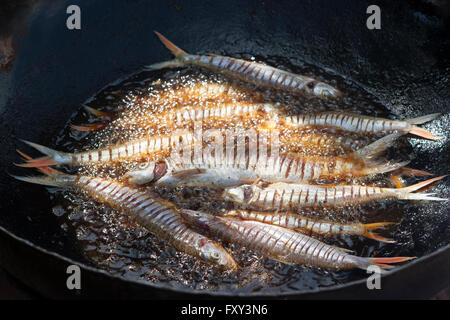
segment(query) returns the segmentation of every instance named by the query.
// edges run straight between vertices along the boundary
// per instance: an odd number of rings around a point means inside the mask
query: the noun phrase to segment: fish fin
[[[156,70],[160,69],[167,68],[179,67],[184,65],[183,58],[188,55],[188,53],[178,47],[157,31],[154,31],[155,33],[163,44],[168,48],[175,57],[175,59],[158,63],[153,64],[146,67],[146,69],[151,70]]]
[[[403,167],[399,170],[401,174],[408,176],[430,176],[434,174],[425,171],[414,169],[406,167]]]
[[[391,161],[383,162],[379,162],[369,161],[366,163],[367,167],[361,171],[366,175],[370,175],[384,173],[390,172],[401,168],[406,165],[410,163],[410,161],[396,162],[389,162]]]
[[[70,154],[54,150],[49,148],[26,140],[20,139],[21,141],[43,153],[48,156],[31,160],[27,163],[20,166],[27,167],[39,167],[52,165],[59,164],[70,164],[72,160],[72,156]]]
[[[51,176],[59,175],[63,174],[63,173],[55,169],[48,167],[37,167],[36,169],[45,174]],[[22,156],[22,158],[28,161],[30,161],[34,160],[34,159],[17,149],[16,148],[16,152],[20,155]],[[20,166],[22,165],[18,165],[16,166]]]
[[[403,133],[395,132],[384,137],[354,152],[355,156],[365,161],[368,161],[377,157],[382,153],[392,146],[395,141],[401,136],[403,135]]]
[[[407,120],[405,121],[413,125],[423,124],[427,122],[431,121],[435,119],[441,115],[441,113],[435,113],[431,114],[415,118]]]
[[[183,62],[180,61],[176,59],[172,60],[171,60],[153,64],[145,67],[145,69],[150,70],[157,70],[167,68],[172,68],[179,67],[184,65]]]
[[[376,223],[364,224],[363,226],[365,230],[365,232],[361,235],[364,236],[364,237],[383,242],[388,243],[394,243],[397,241],[390,239],[386,238],[382,236],[372,232],[369,230],[374,230],[382,228],[386,226],[394,224],[394,222],[378,222],[380,223]]]
[[[355,158],[359,159],[365,163],[366,168],[361,171],[367,175],[383,173],[394,171],[407,165],[411,161],[394,162],[390,161],[378,160],[377,159],[384,151],[393,145],[393,143],[404,133],[395,132],[384,137],[354,152],[353,155]]]
[[[186,170],[176,171],[172,173],[172,176],[176,177],[176,178],[181,180],[188,179],[193,176],[196,175],[198,175],[206,173],[206,169],[199,169],[195,168],[197,169],[190,169]]]
[[[378,234],[368,231],[362,234],[363,237],[386,243],[396,243],[396,241],[392,239],[384,237]]]
[[[12,175],[10,176],[18,180],[30,183],[44,185],[48,186],[63,187],[76,180],[75,176],[67,175],[61,172],[51,168],[45,167],[40,167],[36,169],[45,175],[33,177],[29,176],[20,176]],[[24,153],[17,149],[17,151],[20,155],[28,161],[32,161],[33,159]]]
[[[239,177],[239,181],[240,180],[242,184],[248,185],[255,186],[262,180],[261,177],[256,178],[258,179],[247,178],[243,178]]]
[[[18,176],[12,175],[10,176],[14,178],[21,181],[30,183],[48,186],[53,186],[58,187],[62,186],[54,177],[48,176],[38,176],[34,177],[28,176]]]
[[[378,229],[383,228],[386,226],[395,224],[395,222],[377,222],[379,223],[374,223],[364,224],[364,228],[367,230],[374,230]]]
[[[408,132],[409,133],[423,138],[436,141],[441,139],[444,137],[440,136],[436,136],[427,130],[424,129],[416,126],[412,126]]]
[[[84,109],[95,116],[99,118],[103,118],[108,120],[112,120],[114,119],[114,115],[110,113],[103,111],[98,110],[90,107],[86,105],[83,105]]]
[[[269,258],[273,260],[281,263],[287,265],[291,266],[295,266],[296,264],[292,262],[287,261],[287,257],[286,258],[283,256],[276,257],[274,256],[269,256]],[[285,258],[286,260],[284,260]]]
[[[425,200],[440,201],[444,201],[448,200],[448,199],[431,196],[435,194],[425,193],[412,193],[419,190],[433,183],[442,179],[448,175],[443,176],[437,177],[406,187],[399,189],[391,189],[398,195],[398,199],[407,200]]]
[[[438,140],[442,138],[443,137],[439,137],[435,136],[430,132],[422,128],[415,126],[416,125],[425,123],[435,119],[436,118],[442,114],[440,113],[433,113],[435,114],[431,114],[407,120],[405,121],[412,125],[407,131],[411,134],[416,135],[420,137],[432,140]]]
[[[37,158],[22,164],[14,164],[17,166],[27,168],[33,168],[46,167],[54,165],[58,165],[58,163],[54,160],[48,157],[40,157],[42,158]]]
[[[394,266],[389,265],[392,264],[404,262],[418,258],[416,257],[388,257],[386,258],[368,258],[369,262],[378,266],[382,268],[393,268]]]
[[[353,253],[356,251],[349,249],[340,247],[333,245],[329,245],[331,246],[338,250],[342,251],[346,253]]]
[[[83,126],[74,125],[70,125],[71,128],[75,130],[85,132],[94,131],[102,129],[107,126],[107,123],[101,122],[96,122],[98,123],[94,123]]]
[[[166,46],[166,48],[170,50],[173,55],[177,58],[180,58],[189,54],[174,44],[160,33],[156,31],[153,32],[158,36],[158,37],[162,43]]]
[[[398,175],[391,174],[389,177],[392,181],[394,184],[396,188],[403,188],[404,186],[404,185],[401,179]]]

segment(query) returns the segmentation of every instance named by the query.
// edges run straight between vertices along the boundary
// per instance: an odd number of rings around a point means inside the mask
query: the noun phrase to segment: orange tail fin
[[[433,194],[421,193],[412,193],[424,188],[442,179],[448,175],[443,176],[437,177],[406,187],[398,189],[390,189],[398,195],[398,199],[409,200],[427,200],[444,201],[449,200],[444,198],[432,197]]]
[[[442,137],[433,135],[432,133],[422,128],[414,126],[409,131],[410,134],[416,135],[423,138],[436,141],[442,139]]]
[[[422,124],[431,121],[435,119],[441,115],[440,113],[433,113],[435,114],[431,114],[419,117],[413,119],[405,120],[411,125],[409,128],[408,133],[416,135],[420,137],[432,140],[438,140],[442,138],[443,137],[437,137],[435,136],[430,132],[426,130],[416,126],[414,125]]]
[[[71,128],[78,131],[87,132],[94,131],[102,129],[107,126],[107,123],[102,122],[99,122],[95,123],[89,124],[85,126],[71,125]]]
[[[30,160],[26,163],[20,164],[14,164],[17,166],[27,168],[35,168],[46,167],[55,165],[59,164],[56,161],[47,157],[40,157],[42,158],[38,158]]]
[[[179,57],[187,54],[186,52],[174,44],[160,33],[156,31],[154,31],[155,33],[161,41],[172,53],[175,57]]]
[[[98,110],[85,105],[84,104],[84,108],[90,113],[99,118],[103,118],[108,120],[112,120],[116,117],[114,115],[107,112]]]
[[[383,242],[388,243],[395,243],[395,240],[389,239],[372,232],[369,230],[374,230],[382,228],[386,226],[394,224],[394,222],[380,222],[378,223],[364,224],[364,227],[366,231],[361,235],[364,236],[364,237]]]
[[[415,259],[418,257],[389,257],[387,258],[369,258],[370,262],[382,268],[391,268],[395,267],[390,265],[391,264],[399,263]]]
[[[44,166],[38,166],[40,167],[36,167],[36,169],[45,174],[50,176],[55,175],[61,174],[61,172],[57,170]],[[31,162],[37,160],[30,157],[30,156],[23,152],[17,149],[16,148],[17,153],[21,155],[23,159],[24,159]],[[24,167],[24,165],[16,164],[16,165],[20,167]]]
[[[425,171],[404,167],[399,169],[400,173],[407,176],[430,176],[434,174]]]

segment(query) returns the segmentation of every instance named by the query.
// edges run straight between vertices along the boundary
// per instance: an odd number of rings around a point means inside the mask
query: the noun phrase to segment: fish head
[[[320,82],[316,84],[315,83],[313,90],[314,95],[322,97],[323,96],[331,98],[340,98],[343,94],[338,90],[329,85],[328,85],[324,83]]]
[[[212,264],[217,265],[225,269],[233,269],[231,270],[237,269],[237,264],[233,258],[220,244],[215,241],[205,238],[199,241],[199,245],[202,257],[206,261]]]
[[[240,204],[248,202],[248,201],[252,196],[255,186],[251,185],[242,185],[242,186],[230,188],[225,189],[223,193],[222,192],[222,196],[225,200],[234,202]]]
[[[124,177],[130,184],[140,185],[157,181],[158,180],[167,173],[167,165],[165,161],[153,161],[140,163],[138,166],[132,169],[125,174]]]

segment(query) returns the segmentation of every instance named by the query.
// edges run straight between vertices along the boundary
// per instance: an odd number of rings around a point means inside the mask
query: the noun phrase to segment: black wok
[[[237,293],[201,291],[178,289],[161,284],[132,281],[112,275],[88,265],[61,229],[55,215],[49,214],[50,202],[46,189],[17,182],[7,175],[15,170],[11,163],[18,161],[14,150],[21,145],[17,138],[23,138],[48,145],[83,101],[108,83],[140,69],[145,65],[167,59],[169,55],[150,31],[155,29],[161,31],[177,44],[194,52],[212,52],[233,55],[241,52],[286,57],[294,64],[308,63],[330,71],[349,81],[353,81],[372,94],[395,115],[405,118],[441,111],[445,115],[435,123],[435,132],[446,137],[430,154],[429,143],[415,140],[413,144],[416,156],[411,166],[441,175],[450,172],[449,134],[450,68],[449,9],[439,1],[378,1],[381,11],[381,30],[369,30],[366,26],[366,8],[373,3],[364,1],[169,1],[150,1],[15,1],[0,8],[0,35],[4,40],[12,36],[11,46],[3,50],[0,75],[0,206],[0,265],[16,278],[46,297],[100,297],[173,298],[186,297],[217,298]],[[383,277],[382,290],[367,290],[365,279],[325,288],[275,296],[286,298],[425,298],[450,285],[450,213],[446,202],[430,211],[421,207],[421,214],[428,214],[430,219],[420,225],[410,222],[409,228],[415,228],[420,239],[411,250],[421,257]],[[80,265],[82,272],[82,290],[68,290],[66,286],[66,268],[72,264]],[[80,5],[82,15],[81,30],[67,30],[66,25],[66,7],[72,4]],[[450,180],[446,179],[438,191],[440,195],[448,197]],[[260,293],[241,294],[246,297],[274,297]]]

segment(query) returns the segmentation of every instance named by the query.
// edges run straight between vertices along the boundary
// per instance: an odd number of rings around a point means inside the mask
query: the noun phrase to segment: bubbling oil
[[[127,216],[91,199],[85,193],[66,190],[54,193],[54,206],[59,215],[63,212],[63,226],[84,257],[92,265],[129,280],[142,280],[150,282],[166,283],[176,288],[184,287],[200,290],[229,291],[242,293],[259,292],[279,294],[327,287],[366,277],[364,271],[356,270],[335,272],[312,267],[286,265],[263,257],[251,250],[228,243],[223,244],[231,253],[240,267],[239,272],[221,271],[190,256],[177,251],[145,230]],[[284,113],[291,114],[332,110],[338,110],[390,118],[394,118],[387,109],[372,96],[351,82],[329,74],[312,66],[296,68],[283,59],[271,57],[271,65],[275,62],[280,68],[307,75],[336,86],[346,94],[342,101],[307,99],[267,89],[261,89],[214,74],[193,68],[142,72],[105,88],[86,102],[90,107],[116,114],[115,118],[102,129],[95,132],[78,132],[70,129],[69,123],[90,123],[98,120],[82,110],[72,117],[57,140],[57,148],[72,152],[98,148],[152,134],[156,135],[170,134],[170,128],[148,120],[136,121],[137,118],[152,114],[157,118],[158,113],[183,105],[207,106],[212,103],[216,104],[232,102],[278,102],[284,106]],[[399,222],[407,212],[408,205],[395,201],[359,206],[311,211],[305,210],[303,214],[339,221],[360,221],[364,223],[383,221]],[[178,187],[173,189],[148,187],[179,207],[210,212],[215,215],[233,207],[221,201],[217,190],[205,188],[194,188]],[[359,256],[371,256],[385,252],[396,253],[394,246],[402,246],[403,241],[407,242],[407,235],[396,236],[396,225],[379,232],[384,236],[396,239],[398,244],[385,244],[355,236],[329,237],[322,238],[328,243],[353,250]],[[106,177],[121,180],[124,173],[137,164],[131,160],[114,166],[100,165],[69,169],[72,173]],[[249,119],[236,122],[224,121],[209,125],[223,128],[241,126],[248,128],[259,124]],[[359,138],[363,146],[376,139],[367,135]],[[201,87],[227,88],[225,93],[220,90],[202,91]],[[403,141],[402,148],[408,154],[413,154],[409,144]],[[389,185],[387,178],[375,182],[381,185]],[[294,145],[291,150],[298,151]]]

